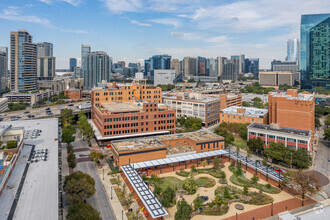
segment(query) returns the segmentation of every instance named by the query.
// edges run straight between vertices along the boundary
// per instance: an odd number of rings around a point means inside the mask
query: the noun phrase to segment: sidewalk
[[[115,192],[113,187],[118,185],[112,185],[110,181],[111,176],[106,174],[109,172],[111,172],[110,168],[106,165],[104,167],[103,165],[104,171],[104,181],[103,178],[103,169],[96,169],[98,170],[98,174],[102,183],[103,187],[104,187],[108,197],[110,205],[111,205],[114,212],[117,220],[128,220],[126,213],[123,208]],[[111,197],[111,185],[112,187],[112,200]]]

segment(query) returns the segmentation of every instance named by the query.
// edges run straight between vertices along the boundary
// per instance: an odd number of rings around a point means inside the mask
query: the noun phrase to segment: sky
[[[10,46],[9,39],[10,31],[27,30],[33,37],[33,42],[51,42],[54,46],[54,54],[57,68],[68,68],[70,57],[78,58],[79,64],[81,53],[81,44],[89,44],[93,51],[106,51],[115,61],[122,60],[129,62],[139,62],[143,64],[143,60],[158,54],[168,54],[175,58],[181,59],[185,56],[202,56],[210,58],[220,56],[229,57],[233,54],[244,54],[248,58],[260,58],[260,68],[270,68],[270,62],[274,59],[284,60],[286,56],[286,43],[289,38],[299,38],[300,32],[300,19],[302,14],[330,13],[330,1],[324,0],[219,0],[0,0],[0,46]]]

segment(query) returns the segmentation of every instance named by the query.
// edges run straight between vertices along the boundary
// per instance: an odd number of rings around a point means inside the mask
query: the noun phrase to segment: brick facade
[[[64,91],[64,95],[68,95],[66,96],[70,97],[68,98],[76,101],[82,98],[82,90],[74,89],[70,89],[72,90],[66,90]]]

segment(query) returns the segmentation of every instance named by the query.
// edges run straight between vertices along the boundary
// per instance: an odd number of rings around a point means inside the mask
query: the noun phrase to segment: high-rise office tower
[[[222,79],[225,80],[237,81],[238,79],[238,67],[239,69],[238,63],[236,59],[234,59],[224,64]]]
[[[246,59],[245,60],[245,68],[244,73],[252,73],[254,77],[258,77],[259,75],[259,58],[248,58]]]
[[[287,54],[286,61],[292,62],[296,62],[298,65],[299,66],[300,47],[300,43],[299,39],[295,38],[293,39],[289,39],[287,43]]]
[[[52,80],[55,76],[55,57],[51,56],[42,56],[37,58],[37,79],[40,80]]]
[[[204,57],[197,57],[198,66],[197,67],[198,75],[206,75],[206,58]]]
[[[124,68],[125,68],[125,61],[119,61],[116,63],[121,64],[121,67]]]
[[[102,51],[97,51],[95,52],[91,52],[86,55],[85,56],[85,60],[83,68],[84,78],[84,89],[89,89],[96,85],[104,80],[107,82],[109,82],[111,78],[111,60],[107,53]]]
[[[150,70],[150,76],[153,76],[154,70],[157,69],[171,69],[171,56],[164,54],[166,55],[157,55],[153,56],[149,59],[150,61],[150,67],[149,72]]]
[[[38,58],[40,56],[53,56],[53,44],[51,43],[45,42],[41,42],[43,43],[37,43],[37,54]]]
[[[300,53],[301,85],[301,89],[309,89],[311,90],[318,86],[322,86],[323,89],[330,90],[330,14],[313,14],[309,15],[301,15],[301,35]]]
[[[32,42],[32,37],[27,31],[23,30],[19,30],[18,32],[10,32],[11,54],[10,60],[11,74],[11,90],[18,91],[28,91],[37,90],[37,45]]]
[[[271,63],[271,71],[282,71],[297,72],[299,70],[298,67],[297,63],[295,62],[283,61],[285,62],[277,60],[273,60]]]
[[[180,74],[181,70],[180,72],[180,63],[179,59],[172,59],[171,64],[171,69],[174,69],[176,73],[176,75]]]
[[[4,93],[6,90],[7,79],[8,71],[8,48],[6,47],[0,47],[0,94]]]
[[[150,75],[150,59],[146,59],[144,62],[144,76],[148,76],[149,73]]]
[[[74,69],[74,74],[75,78],[83,78],[82,69],[81,67],[76,66]]]
[[[75,58],[70,58],[69,61],[69,66],[70,72],[74,72],[75,67],[77,66],[77,59]]]
[[[216,59],[211,58],[207,60],[209,60],[209,67],[207,73],[208,71],[208,74],[206,74],[212,77],[218,77],[218,60]]]
[[[85,62],[85,56],[89,53],[91,52],[91,48],[90,45],[82,45],[81,48],[81,67],[83,67]]]
[[[188,76],[196,76],[197,74],[197,59],[194,57],[184,57],[183,62],[183,76],[184,78],[188,78]]]
[[[233,62],[236,63],[238,66],[238,74],[243,74],[244,72],[245,67],[244,66],[245,55],[241,54],[236,54],[231,56],[231,60],[238,60]]]
[[[227,62],[227,58],[225,57],[219,57],[221,56],[217,57],[218,65],[218,75],[219,77],[223,77],[224,66]]]

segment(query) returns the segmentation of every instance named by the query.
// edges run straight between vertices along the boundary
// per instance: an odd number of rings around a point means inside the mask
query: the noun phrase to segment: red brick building
[[[176,124],[175,110],[170,110],[167,106],[153,102],[138,103],[136,102],[124,102],[122,103],[102,103],[98,107],[94,105],[92,111],[92,120],[95,126],[98,130],[101,136],[105,137],[109,137],[108,139],[139,136],[144,135],[167,134],[165,133],[175,134]]]
[[[78,100],[82,98],[82,90],[76,89],[68,89],[70,90],[65,90],[64,93],[65,96],[66,94],[69,98],[70,99],[77,101]]]

